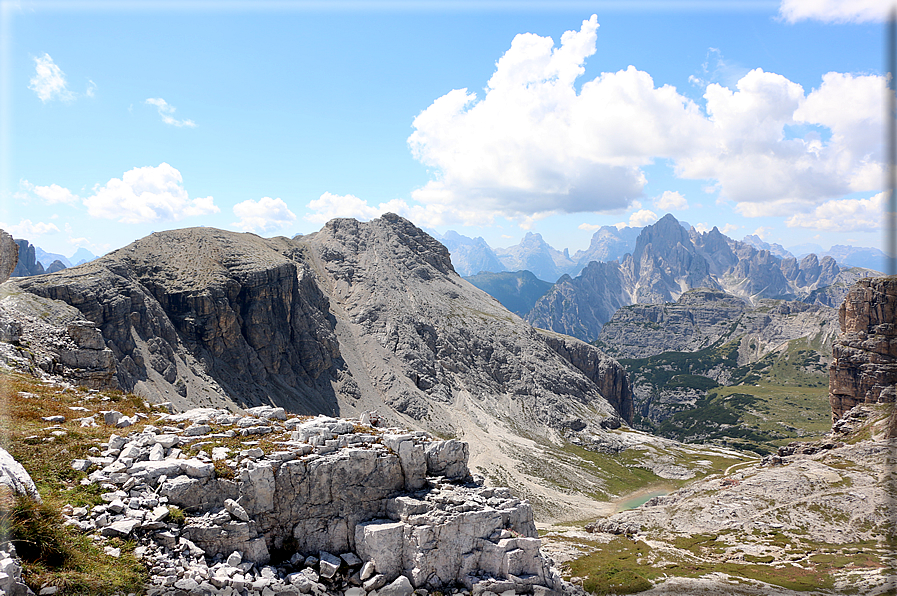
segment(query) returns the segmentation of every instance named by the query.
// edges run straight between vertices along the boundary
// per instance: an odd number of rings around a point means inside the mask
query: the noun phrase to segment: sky
[[[836,244],[883,248],[885,76],[883,45],[886,0],[676,1],[671,0],[527,2],[362,1],[21,1],[0,0],[0,228],[51,252],[70,256],[81,246],[98,255],[123,246],[154,231],[206,225],[267,236],[313,233],[334,216],[367,220],[391,210],[426,228],[483,237],[493,248],[515,245],[527,231],[539,233],[555,248],[585,249],[598,226],[646,226],[668,213],[702,231],[716,227],[737,240],[750,233],[787,247],[811,242],[827,249]]]

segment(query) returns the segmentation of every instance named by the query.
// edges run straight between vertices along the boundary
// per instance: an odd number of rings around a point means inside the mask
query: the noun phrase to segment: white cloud
[[[805,210],[825,200],[854,192],[879,189],[882,178],[882,149],[881,144],[883,77],[827,73],[821,86],[805,96],[802,87],[777,74],[755,69],[740,80],[735,91],[713,83],[706,89],[707,110],[713,129],[712,143],[705,143],[689,155],[685,154],[675,160],[677,174],[685,178],[718,180],[721,199],[736,201],[736,210],[747,216],[778,215]],[[802,138],[788,138],[790,127],[809,127]],[[816,130],[817,126],[829,130],[832,136],[825,142]]]
[[[727,223],[720,229],[721,233],[726,234],[728,234],[734,231],[739,229],[741,226],[736,225]]]
[[[54,184],[47,186],[37,186],[26,180],[22,180],[19,185],[39,197],[49,204],[54,204],[61,203],[70,204],[77,201],[79,197],[67,189],[58,185]]]
[[[761,226],[756,229],[753,234],[764,240],[765,240],[769,233],[773,231],[773,228],[766,226]]]
[[[466,226],[483,222],[483,220],[477,220],[478,214],[455,212],[448,213],[446,206],[434,205],[421,206],[408,203],[400,199],[395,199],[372,206],[364,200],[352,195],[336,195],[326,191],[320,198],[309,202],[306,207],[311,211],[303,217],[308,221],[319,224],[323,224],[335,218],[354,218],[364,222],[386,213],[391,212],[407,218],[419,226],[432,227],[451,222],[464,221]],[[537,214],[530,218],[531,223],[539,218]]]
[[[43,103],[56,99],[67,101],[73,100],[75,96],[67,87],[65,74],[46,52],[43,56],[34,58],[36,66],[34,76],[30,80],[28,87],[34,91]]]
[[[90,80],[89,79],[87,88],[85,92],[86,97],[91,97],[91,98],[95,96],[95,91],[97,87],[94,81]]]
[[[600,229],[602,226],[599,224],[591,224],[583,223],[578,226],[578,230],[579,229],[587,231],[594,231]]]
[[[329,192],[324,192],[319,199],[313,200],[306,205],[312,212],[304,217],[309,221],[316,223],[323,224],[335,218],[354,218],[362,221],[366,221],[376,217],[382,213],[377,208],[369,206],[367,202],[353,195],[336,195]]]
[[[187,217],[217,213],[219,209],[211,196],[190,200],[186,191],[183,187],[181,174],[177,169],[164,162],[157,167],[138,167],[124,173],[121,179],[113,178],[103,186],[98,185],[94,186],[94,195],[83,200],[89,214],[94,217],[117,220],[122,223],[143,223],[163,221],[178,221]]]
[[[179,120],[173,117],[176,108],[168,103],[162,98],[149,98],[145,100],[146,104],[155,106],[164,123],[178,127],[195,127],[196,125],[194,121],[189,119]]]
[[[658,215],[652,211],[643,209],[635,212],[630,215],[628,227],[643,227],[654,223],[659,219]]]
[[[257,201],[249,200],[238,203],[233,207],[233,212],[241,221],[230,224],[245,231],[250,231],[260,233],[266,233],[281,229],[295,221],[296,216],[282,199],[278,198],[263,197]]]
[[[834,232],[866,231],[882,229],[887,192],[881,192],[868,199],[843,199],[829,201],[815,208],[812,213],[800,214],[795,214],[786,221],[787,227],[799,227]]]
[[[655,207],[661,210],[684,210],[689,208],[687,201],[683,195],[676,191],[664,191],[661,195],[654,200]]]
[[[17,224],[12,224],[0,223],[0,228],[6,231],[16,238],[25,239],[31,239],[35,237],[49,234],[58,233],[60,230],[55,224],[42,222],[33,223],[30,219],[23,219]]]
[[[787,22],[792,23],[804,20],[816,20],[829,23],[857,23],[879,21],[883,21],[894,5],[892,0],[782,0],[779,11],[780,16]]]
[[[425,205],[444,204],[453,209],[522,219],[535,213],[601,211],[625,208],[632,200],[640,196],[646,181],[639,167],[650,163],[655,156],[670,155],[700,136],[699,129],[708,127],[696,105],[667,85],[656,89],[651,76],[632,67],[585,82],[578,94],[574,82],[584,71],[584,60],[595,52],[598,24],[595,15],[578,30],[565,32],[557,48],[551,38],[528,34],[517,35],[498,63],[482,100],[465,89],[454,90],[436,100],[413,121],[415,132],[407,139],[415,157],[438,172],[435,178],[411,196]]]
[[[519,34],[499,61],[482,97],[465,89],[456,89],[437,99],[415,118],[408,142],[414,157],[435,171],[430,181],[411,196],[442,219],[488,222],[498,215],[526,224],[535,214],[611,211],[628,207],[641,196],[646,181],[641,168],[659,159],[670,159],[679,178],[710,181],[707,188],[746,216],[769,215],[769,209],[789,214],[813,208],[825,200],[881,188],[882,172],[883,77],[828,73],[818,88],[810,91],[780,75],[754,68],[729,87],[717,83],[706,84],[704,110],[669,85],[657,87],[649,74],[631,67],[584,82],[577,93],[575,81],[583,73],[585,60],[595,52],[598,24],[594,16],[577,31],[567,31],[556,48],[552,38]],[[687,206],[670,195],[666,199]]]

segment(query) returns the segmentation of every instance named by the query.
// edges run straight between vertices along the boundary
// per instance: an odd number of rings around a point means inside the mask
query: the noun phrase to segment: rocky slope
[[[323,417],[288,418],[283,409],[264,406],[248,410],[244,416],[209,408],[164,415],[127,436],[111,435],[99,455],[73,461],[72,468],[89,473],[86,481],[106,487],[103,506],[70,508],[66,523],[97,538],[135,539],[141,543],[138,553],[152,569],[150,593],[163,594],[173,590],[225,594],[245,589],[283,594],[315,593],[338,594],[353,588],[359,596],[384,588],[385,593],[409,594],[413,589],[446,591],[461,585],[476,592],[498,589],[545,594],[564,585],[540,553],[530,505],[512,497],[507,489],[489,488],[469,477],[467,445],[456,440],[440,441],[421,432],[369,427],[370,416],[352,420]],[[188,514],[181,520],[172,517],[172,506]]]
[[[830,368],[829,396],[832,409],[832,418],[835,422],[858,403],[895,402],[895,386],[897,382],[897,278],[890,277],[859,280],[850,290],[839,311],[839,318],[842,334],[838,337],[833,349],[834,360]]]
[[[301,413],[349,416],[376,409],[388,420],[468,440],[473,466],[516,470],[534,440],[556,442],[571,432],[589,444],[614,446],[621,440],[601,425],[603,419],[626,419],[628,394],[601,394],[621,387],[619,366],[587,345],[572,363],[538,332],[455,274],[445,247],[401,217],[387,215],[370,223],[335,219],[317,233],[291,240],[199,228],[157,233],[89,263],[53,274],[16,280],[9,293],[71,305],[100,332],[114,362],[106,370],[120,387],[183,409],[190,406],[247,407],[274,403]],[[513,474],[513,482],[561,510],[585,504],[578,495],[563,495],[537,480]]]
[[[659,304],[674,301],[688,289],[701,288],[724,291],[752,303],[763,298],[796,299],[831,306],[839,304],[851,283],[874,272],[856,268],[843,271],[830,256],[820,260],[812,254],[799,261],[793,258],[781,259],[767,250],[758,250],[752,245],[727,238],[715,228],[708,232],[686,231],[672,215],[667,215],[656,223],[641,230],[632,253],[618,262],[589,264],[577,278],[562,277],[525,317],[534,325],[590,341],[594,340],[618,307],[634,304]]]

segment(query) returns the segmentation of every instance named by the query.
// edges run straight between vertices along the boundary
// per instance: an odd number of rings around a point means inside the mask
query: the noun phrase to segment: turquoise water
[[[657,490],[639,496],[628,499],[619,504],[619,511],[637,508],[645,503],[653,497],[669,494],[669,490]]]

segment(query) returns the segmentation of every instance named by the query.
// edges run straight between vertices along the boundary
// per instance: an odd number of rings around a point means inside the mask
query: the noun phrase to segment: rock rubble
[[[149,594],[332,594],[408,596],[415,590],[463,591],[469,594],[535,593],[544,596],[564,587],[562,581],[541,553],[530,505],[513,497],[508,489],[487,487],[469,476],[467,444],[454,440],[435,440],[425,432],[363,426],[361,421],[320,416],[288,418],[282,408],[263,406],[246,410],[245,416],[214,408],[195,409],[179,414],[163,414],[151,424],[126,436],[115,434],[87,460],[74,460],[73,468],[90,472],[83,482],[102,485],[104,503],[91,508],[67,507],[66,523],[101,540],[114,537],[138,541],[135,554],[148,565],[153,580]]]

